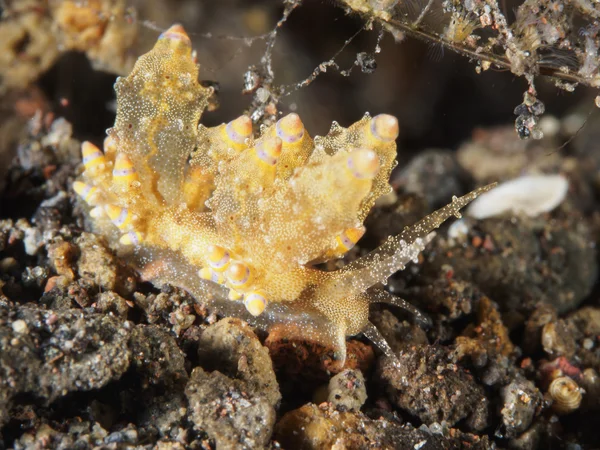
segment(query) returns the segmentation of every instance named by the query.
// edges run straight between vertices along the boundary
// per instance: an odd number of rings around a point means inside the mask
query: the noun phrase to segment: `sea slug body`
[[[410,308],[406,302],[376,287],[416,258],[433,236],[433,231],[489,187],[484,187],[459,198],[388,240],[376,250],[330,273],[316,268],[315,263],[342,257],[365,233],[363,222],[378,197],[390,191],[388,180],[396,158],[397,119],[389,115],[366,116],[346,129],[334,123],[327,137],[311,137],[297,114],[289,114],[254,137],[250,118],[243,116],[211,129],[197,124],[213,90],[198,84],[198,67],[193,58],[191,42],[181,25],[175,25],[160,36],[154,48],[138,60],[129,76],[116,80],[117,115],[114,127],[109,130],[103,151],[89,142],[83,143],[84,173],[73,185],[74,190],[89,206],[94,230],[106,236],[111,245],[138,267],[143,277],[157,283],[167,282],[185,288],[202,301],[210,301],[222,314],[239,317],[266,329],[274,325],[288,327],[290,336],[332,345],[340,362],[345,360],[347,336],[363,333],[391,355],[391,351],[368,317],[370,303],[382,302]]]

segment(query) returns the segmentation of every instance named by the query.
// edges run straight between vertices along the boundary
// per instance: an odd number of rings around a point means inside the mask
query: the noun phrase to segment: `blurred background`
[[[477,128],[514,123],[513,109],[522,102],[526,83],[509,72],[490,70],[477,75],[474,63],[447,50],[407,37],[401,43],[375,25],[372,30],[365,30],[365,22],[356,15],[350,15],[336,2],[329,0],[305,0],[296,7],[278,30],[272,51],[273,86],[293,86],[310,76],[318,66],[334,57],[339,69],[330,66],[306,87],[287,89],[278,106],[280,112],[298,111],[312,135],[326,133],[334,119],[345,126],[357,120],[367,111],[373,114],[384,112],[396,115],[401,123],[400,151],[407,154],[429,147],[454,148]],[[132,20],[141,25],[131,47],[125,50],[134,57],[148,50],[161,32],[175,22],[181,22],[192,38],[201,66],[201,79],[218,84],[220,108],[204,115],[202,122],[211,125],[230,120],[249,107],[254,94],[242,92],[252,84],[249,69],[254,66],[260,74],[268,40],[266,36],[282,17],[285,3],[271,0],[224,0],[219,2],[190,0],[130,0],[126,2]],[[61,54],[41,76],[39,83],[53,110],[73,123],[76,136],[82,138],[99,137],[114,121],[114,74],[95,70],[83,53],[68,51]],[[551,81],[541,79],[536,82],[540,99],[546,104],[546,112],[559,118],[580,105],[586,112],[593,110],[595,93],[583,86],[570,93],[556,89]],[[504,7],[509,15],[516,7],[509,2]],[[15,7],[15,2],[6,2],[5,8]]]

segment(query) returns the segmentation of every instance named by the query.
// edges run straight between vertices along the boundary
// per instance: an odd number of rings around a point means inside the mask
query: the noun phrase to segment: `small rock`
[[[27,323],[23,320],[17,320],[12,323],[12,327],[14,332],[20,334],[26,334],[28,331]]]
[[[559,356],[563,356],[570,360],[576,352],[576,344],[574,336],[574,330],[571,330],[567,321],[558,318],[558,320],[548,323],[543,327],[541,335],[541,341],[543,349],[549,356],[554,358]]]
[[[534,219],[523,217],[517,218],[495,218],[478,221],[476,227],[470,228],[468,244],[457,244],[438,236],[429,246],[430,261],[423,267],[424,273],[434,279],[450,276],[459,280],[470,281],[499,304],[508,328],[521,325],[529,315],[529,311],[542,302],[553,306],[559,314],[577,307],[590,292],[595,282],[598,271],[598,266],[590,228],[581,218],[575,215],[549,221],[541,217]]]
[[[488,438],[465,433],[455,429],[449,429],[443,434],[435,433],[426,427],[416,429],[410,424],[403,425],[380,418],[374,421],[361,413],[341,412],[326,404],[322,405],[307,404],[298,409],[286,413],[277,424],[274,437],[283,447],[304,450],[336,449],[386,449],[413,450],[426,442],[421,448],[431,450],[439,450],[451,448],[476,450],[493,449],[493,445]]]
[[[159,385],[168,387],[183,386],[187,382],[188,376],[184,366],[185,354],[180,350],[174,337],[161,327],[153,325],[138,325],[132,330],[128,345],[132,353],[132,365],[142,377],[144,384]]]
[[[95,305],[96,310],[105,314],[112,313],[116,315],[117,317],[126,318],[130,308],[127,304],[126,300],[114,292],[110,291],[108,292],[103,292],[98,295]]]
[[[435,149],[428,149],[421,152],[410,161],[392,180],[393,186],[411,194],[417,194],[425,199],[431,211],[446,204],[451,197],[466,191],[465,181],[467,176],[464,170],[458,163],[455,156],[455,152],[449,150]]]
[[[71,392],[98,389],[121,377],[129,367],[131,354],[127,344],[130,331],[122,322],[113,317],[99,314],[84,314],[79,310],[51,311],[23,306],[13,307],[0,301],[0,384],[0,425],[8,418],[14,397],[20,394],[34,394],[36,399],[47,404]]]
[[[80,256],[77,262],[77,271],[80,277],[88,278],[104,290],[114,290],[120,295],[127,296],[131,295],[136,286],[135,277],[132,270],[116,258],[108,248],[104,240],[92,233],[82,233],[81,237],[75,240],[75,244],[79,247]]]
[[[264,448],[269,441],[274,427],[276,415],[274,407],[265,396],[250,393],[245,382],[232,379],[217,371],[209,373],[198,367],[193,370],[188,384],[185,391],[190,409],[190,417],[196,430],[205,432],[214,441],[219,449],[247,449]]]
[[[542,402],[542,394],[534,384],[530,381],[521,376],[517,376],[513,381],[501,390],[501,394],[503,405],[501,413],[505,437],[512,438],[525,431],[531,424],[536,414],[539,414],[539,410]]]
[[[206,370],[218,370],[233,378],[239,379],[246,383],[245,389],[251,394],[263,397],[274,407],[279,403],[281,396],[270,356],[267,348],[262,345],[248,324],[238,319],[226,318],[207,328],[202,334],[199,344],[199,355],[201,363]]]
[[[482,430],[487,426],[488,416],[488,401],[481,386],[477,384],[473,376],[455,363],[447,348],[439,346],[415,346],[412,350],[398,354],[398,362],[385,358],[381,359],[378,369],[378,376],[384,384],[392,402],[399,408],[411,415],[416,416],[426,424],[445,420],[451,427],[465,418],[468,426],[475,430]]]
[[[331,378],[328,388],[328,400],[337,410],[344,411],[359,411],[367,398],[367,394],[363,374],[358,370],[347,369]]]

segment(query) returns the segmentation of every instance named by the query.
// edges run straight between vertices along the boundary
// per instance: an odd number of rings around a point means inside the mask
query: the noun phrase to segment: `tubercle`
[[[111,245],[138,267],[143,277],[157,283],[167,282],[187,289],[201,301],[209,301],[225,315],[234,315],[266,329],[283,326],[289,333],[333,347],[341,363],[345,360],[345,337],[363,332],[391,356],[390,348],[368,319],[369,303],[384,302],[411,309],[410,304],[374,287],[416,258],[433,236],[433,231],[490,186],[484,187],[453,201],[395,237],[390,237],[380,248],[337,271],[325,272],[314,267],[315,263],[342,257],[364,235],[363,221],[377,198],[391,190],[388,180],[395,163],[398,123],[395,117],[384,114],[373,117],[367,115],[346,129],[334,123],[328,136],[311,138],[297,114],[289,114],[254,137],[250,118],[243,116],[211,129],[197,124],[213,90],[200,86],[190,39],[180,25],[175,25],[160,36],[153,50],[140,57],[129,76],[116,80],[117,118],[101,149],[86,141],[82,145],[84,172],[72,187],[88,206],[95,231],[106,236]]]

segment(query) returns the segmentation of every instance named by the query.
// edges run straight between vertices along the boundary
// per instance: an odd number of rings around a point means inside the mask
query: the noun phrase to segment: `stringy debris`
[[[374,23],[379,24],[399,41],[407,35],[458,53],[475,62],[478,74],[492,67],[503,70],[510,70],[514,75],[525,78],[529,87],[525,95],[536,96],[535,77],[542,75],[553,77],[558,88],[572,92],[578,84],[600,88],[600,57],[597,52],[600,47],[599,29],[600,9],[599,4],[586,1],[564,2],[553,0],[525,0],[517,9],[512,20],[506,17],[504,4],[495,0],[445,0],[441,2],[374,0],[342,0],[349,11],[362,15],[369,27]],[[541,133],[537,125],[539,115],[530,108],[540,109],[526,100],[514,113],[518,115],[516,126],[519,136],[524,139],[530,138],[541,139]]]

